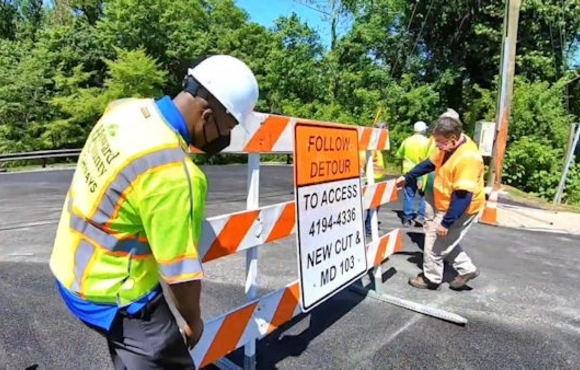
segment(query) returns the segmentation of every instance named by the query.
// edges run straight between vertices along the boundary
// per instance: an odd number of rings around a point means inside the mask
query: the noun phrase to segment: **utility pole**
[[[500,87],[495,120],[496,122],[496,132],[493,151],[487,179],[487,187],[501,184],[501,173],[506,149],[509,115],[510,115],[514,81],[515,69],[515,63],[519,13],[521,5],[521,0],[506,0],[505,6],[500,69]]]
[[[556,205],[560,204],[565,187],[569,171],[571,164],[574,159],[574,153],[577,146],[580,135],[580,124],[572,123],[571,128],[572,134],[570,138],[573,136],[573,141],[568,143],[568,146],[564,166],[559,184],[553,202]]]

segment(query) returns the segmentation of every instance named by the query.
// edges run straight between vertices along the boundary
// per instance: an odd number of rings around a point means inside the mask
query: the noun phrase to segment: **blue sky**
[[[251,20],[268,27],[272,26],[276,18],[283,15],[288,15],[295,11],[301,19],[318,32],[324,45],[329,47],[330,43],[330,27],[329,22],[325,22],[321,13],[304,5],[305,1],[301,0],[235,0],[235,3],[249,13]],[[573,58],[573,64],[580,65],[580,50],[578,50]]]
[[[328,47],[330,43],[330,27],[329,22],[325,22],[321,13],[301,4],[305,1],[297,0],[235,0],[235,4],[249,13],[251,20],[268,27],[273,26],[274,20],[280,16],[288,15],[294,12],[298,14],[302,21],[307,23],[310,27],[318,31],[322,41]]]

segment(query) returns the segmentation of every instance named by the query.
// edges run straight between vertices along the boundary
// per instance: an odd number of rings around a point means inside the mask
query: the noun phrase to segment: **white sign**
[[[295,152],[297,234],[299,271],[301,287],[301,304],[304,311],[310,310],[352,283],[366,273],[367,267],[361,187],[358,147],[358,134],[355,128],[342,128],[296,123],[297,136],[303,139]]]

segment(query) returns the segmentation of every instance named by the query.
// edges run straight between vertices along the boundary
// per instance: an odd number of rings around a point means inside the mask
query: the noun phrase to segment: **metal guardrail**
[[[81,149],[63,149],[61,150],[50,150],[30,152],[12,153],[4,154],[0,154],[0,162],[4,162],[20,160],[35,159],[43,159],[65,157],[79,156],[81,152]]]
[[[29,152],[11,153],[4,154],[0,154],[0,172],[4,172],[6,170],[2,168],[2,163],[13,161],[42,159],[42,167],[45,168],[47,163],[47,159],[56,158],[74,157],[80,155],[82,149],[62,149],[60,150],[49,150]]]
[[[49,150],[29,152],[12,153],[4,154],[0,154],[0,172],[5,172],[6,170],[2,165],[3,163],[13,161],[42,159],[42,167],[45,168],[47,163],[47,159],[56,158],[72,157],[79,156],[81,152],[81,149],[62,149],[58,150]],[[292,164],[293,160],[292,155],[288,154],[286,157],[286,164]]]

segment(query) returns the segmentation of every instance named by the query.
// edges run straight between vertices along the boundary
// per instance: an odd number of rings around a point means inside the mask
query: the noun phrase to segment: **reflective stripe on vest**
[[[91,145],[95,145],[96,137],[88,141],[79,160],[79,164],[61,216],[50,264],[51,269],[59,281],[69,290],[90,301],[125,306],[149,293],[159,282],[159,272],[167,281],[185,275],[193,276],[197,271],[203,271],[198,257],[190,258],[186,255],[171,260],[159,261],[154,257],[142,227],[131,220],[138,220],[138,211],[126,213],[125,202],[135,183],[140,177],[157,168],[168,166],[179,166],[189,178],[188,156],[176,135],[159,117],[151,114],[144,119],[138,117],[139,109],[155,110],[153,100],[144,99],[122,104],[123,108],[115,107],[120,113],[108,120],[113,122],[126,117],[131,122],[122,129],[137,127],[151,133],[145,143],[132,141],[130,135],[126,135],[116,145],[136,146],[109,163],[109,169],[101,171],[101,175],[89,180],[80,160],[91,158]],[[96,162],[86,162],[92,165],[91,170],[98,172],[94,167]],[[95,181],[95,189],[91,188],[90,181]],[[183,205],[190,208],[192,203]],[[192,190],[190,184],[190,200]]]
[[[116,207],[126,191],[137,178],[151,168],[178,162],[183,161],[185,157],[183,150],[179,147],[170,147],[146,154],[134,160],[117,174],[104,193],[94,215],[95,222],[106,224],[113,218]]]

